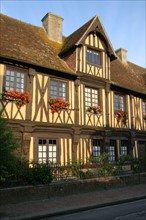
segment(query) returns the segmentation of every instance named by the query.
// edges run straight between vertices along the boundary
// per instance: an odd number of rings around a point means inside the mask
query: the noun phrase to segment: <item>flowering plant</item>
[[[115,115],[118,123],[121,122],[122,122],[125,126],[128,118],[128,116],[127,112],[121,111],[120,111],[115,114],[117,115]]]
[[[30,93],[28,92],[24,92],[14,91],[8,90],[2,93],[2,99],[5,100],[9,100],[16,101],[16,103],[18,107],[21,107],[25,105],[30,102]]]
[[[101,114],[102,112],[102,110],[100,106],[98,105],[94,105],[96,106],[91,106],[87,108],[87,112],[89,112],[95,114]]]
[[[66,101],[60,97],[56,98],[53,98],[49,100],[49,104],[51,108],[51,111],[52,113],[60,111],[60,109],[67,109],[69,107],[70,103],[67,101]]]

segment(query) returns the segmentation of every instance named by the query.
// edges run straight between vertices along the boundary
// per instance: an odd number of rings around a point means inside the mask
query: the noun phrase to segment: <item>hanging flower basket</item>
[[[28,92],[21,92],[8,90],[6,91],[1,94],[2,96],[2,100],[7,101],[12,101],[16,102],[17,106],[20,107],[24,106],[25,105],[30,102],[31,96],[30,98],[30,93]]]
[[[51,108],[51,111],[52,113],[60,111],[62,109],[68,109],[70,104],[68,101],[66,101],[60,97],[56,98],[53,98],[49,100],[49,104]]]
[[[125,125],[126,125],[128,117],[128,116],[127,112],[121,111],[120,111],[116,113],[115,116],[117,120],[118,123],[120,123],[120,122],[124,124]]]
[[[98,105],[94,105],[96,106],[91,106],[87,108],[87,112],[90,113],[94,114],[101,115],[102,111],[101,107]]]

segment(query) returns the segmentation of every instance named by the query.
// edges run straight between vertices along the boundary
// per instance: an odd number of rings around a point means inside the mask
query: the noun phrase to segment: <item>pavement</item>
[[[9,204],[0,206],[0,220],[30,220],[43,218],[57,216],[65,214],[77,212],[89,209],[113,205],[132,201],[146,198],[146,185],[142,184],[134,185],[111,189],[99,190],[90,192],[74,194],[60,197],[54,197],[47,199],[43,200],[39,200],[24,202],[16,204]]]

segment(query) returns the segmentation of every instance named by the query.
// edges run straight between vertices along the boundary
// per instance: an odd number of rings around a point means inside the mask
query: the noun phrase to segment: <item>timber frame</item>
[[[13,101],[9,102],[0,98],[0,109],[4,117],[8,119],[8,124],[17,131],[17,135],[21,138],[21,143],[20,156],[30,160],[42,161],[43,162],[49,158],[54,154],[56,158],[53,162],[64,165],[72,161],[82,160],[84,164],[88,163],[89,157],[93,156],[93,140],[101,140],[101,146],[100,146],[101,152],[109,152],[109,147],[113,147],[115,151],[112,162],[118,160],[121,155],[121,151],[122,147],[126,147],[127,153],[132,155],[136,158],[141,157],[146,151],[146,121],[143,116],[145,114],[143,106],[146,101],[146,86],[145,82],[146,76],[145,68],[138,66],[127,61],[126,66],[117,56],[98,16],[94,17],[64,40],[61,45],[48,39],[43,28],[37,27],[17,20],[1,14],[2,24],[2,48],[0,64],[0,94],[5,90],[5,74],[8,67],[11,69],[24,70],[26,79],[25,90],[31,94],[31,99],[28,104],[20,108]],[[50,82],[52,79],[67,83],[67,98],[70,104],[69,109],[63,109],[52,114],[48,101],[50,97]],[[116,119],[114,107],[114,99],[116,93],[122,94],[124,98],[124,110],[129,114],[125,124]],[[89,103],[93,101],[90,94],[94,99],[95,95],[102,110],[102,114],[95,114],[88,112],[85,106],[85,102]],[[94,51],[100,51],[101,59],[101,64],[98,65],[87,62],[87,49],[91,49]],[[19,31],[20,27],[25,34],[28,44],[26,47],[21,34]],[[16,28],[17,36],[11,38],[12,33],[11,28],[12,23]],[[34,40],[29,42],[29,33],[33,33]],[[39,140],[44,140],[45,146],[39,144]],[[34,41],[35,37],[42,44],[36,44]],[[129,83],[126,79],[127,75],[132,79]],[[20,34],[20,41],[17,45],[17,37]],[[85,97],[85,90],[88,91],[88,98]],[[49,147],[56,150],[50,152]],[[115,146],[110,145],[114,140]],[[30,55],[35,51],[34,57]],[[40,155],[38,149],[42,149]],[[24,51],[20,51],[21,46]],[[25,56],[24,50],[28,56]],[[49,143],[55,143],[53,146]]]

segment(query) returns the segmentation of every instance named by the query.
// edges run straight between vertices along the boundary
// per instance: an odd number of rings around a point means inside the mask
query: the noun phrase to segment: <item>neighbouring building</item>
[[[146,69],[128,61],[126,57],[127,50],[121,48],[114,52],[112,44],[98,16],[95,16],[77,30],[67,37],[63,37],[62,28],[63,18],[52,13],[47,13],[42,20],[42,27],[35,26],[15,19],[2,14],[0,16],[0,91],[1,95],[0,100],[0,108],[4,117],[8,119],[9,126],[15,130],[21,139],[21,143],[20,155],[25,157],[30,160],[41,162],[51,161],[55,163],[65,164],[71,161],[76,161],[81,160],[85,165],[91,155],[95,158],[99,156],[104,152],[108,152],[108,160],[114,162],[123,154],[131,154],[136,158],[140,157],[146,153]],[[139,45],[135,45],[135,50],[138,46]]]

